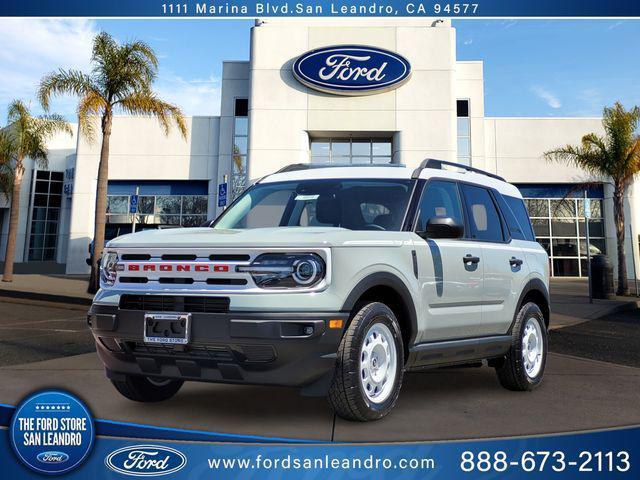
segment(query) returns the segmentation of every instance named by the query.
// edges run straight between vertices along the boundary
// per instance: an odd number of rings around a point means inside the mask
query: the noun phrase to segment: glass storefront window
[[[530,216],[536,239],[550,255],[552,276],[586,276],[586,260],[587,250],[585,234],[584,205],[584,198],[527,198],[525,202]],[[591,212],[591,218],[589,222],[590,244],[590,254],[606,253],[606,246],[602,200],[597,198],[589,199]]]
[[[208,197],[204,195],[145,195],[139,196],[136,223],[136,230],[138,231],[163,225],[191,227],[198,226],[207,221],[208,205]],[[108,203],[117,207],[118,213],[110,212],[107,216],[108,225],[130,226],[133,221],[133,215],[129,213],[130,196],[108,196]],[[126,210],[121,209],[121,205],[126,205]],[[120,235],[129,232],[117,233]]]
[[[58,223],[60,216],[60,210],[62,202],[62,185],[63,174],[59,172],[53,172],[39,169],[35,174],[35,181],[32,185],[33,203],[31,214],[31,221],[29,237],[28,261],[54,261],[56,257],[57,245]]]
[[[107,201],[107,214],[127,214],[129,211],[129,196],[108,196]]]
[[[178,196],[156,196],[156,202],[155,213],[160,215],[163,214],[181,214],[181,198]]]
[[[248,143],[248,99],[235,98],[234,119],[233,146],[233,153],[230,192],[230,201],[236,198],[239,194],[243,192],[247,185],[247,176],[248,172],[247,165]]]
[[[324,164],[328,163],[337,164],[387,164],[392,162],[392,158],[391,154],[392,150],[391,140],[377,139],[333,139],[322,138],[320,139],[313,139],[310,146],[311,158],[311,162]]]
[[[471,154],[470,109],[470,101],[467,99],[458,99],[456,103],[457,111],[457,159],[459,163],[470,165]]]

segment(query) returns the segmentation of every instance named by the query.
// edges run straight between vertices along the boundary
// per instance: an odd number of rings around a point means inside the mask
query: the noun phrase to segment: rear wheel
[[[123,380],[112,380],[113,385],[123,396],[131,400],[141,402],[157,402],[166,400],[172,397],[178,392],[184,381],[177,380],[126,375]]]
[[[348,420],[363,421],[375,420],[383,417],[391,411],[398,397],[402,381],[404,360],[402,338],[396,317],[385,304],[374,302],[363,306],[354,317],[344,335],[338,350],[335,373],[329,392],[329,402],[338,415]]]
[[[540,385],[542,380],[546,364],[547,350],[547,332],[543,315],[540,309],[535,303],[529,302],[522,307],[518,313],[513,329],[513,339],[511,347],[504,360],[495,367],[501,385],[510,390],[523,391],[532,390]]]

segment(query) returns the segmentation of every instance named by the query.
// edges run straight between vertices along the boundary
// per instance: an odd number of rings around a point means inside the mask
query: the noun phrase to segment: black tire
[[[127,375],[124,380],[112,380],[113,386],[125,397],[134,401],[147,403],[164,401],[174,396],[179,390],[183,384],[183,381],[177,380],[150,379],[146,377]]]
[[[345,419],[355,421],[368,421],[380,419],[388,414],[394,407],[401,387],[404,368],[404,352],[401,332],[395,315],[385,304],[374,302],[362,306],[356,313],[344,334],[338,350],[334,376],[329,391],[328,400],[336,414]],[[366,335],[370,328],[380,322],[389,329],[393,338],[393,345],[396,351],[396,364],[394,384],[388,396],[384,401],[377,403],[370,401],[365,393],[360,377],[360,352]]]
[[[500,383],[504,388],[514,391],[531,391],[539,386],[543,378],[546,362],[548,347],[547,331],[543,314],[539,307],[535,303],[529,302],[522,306],[516,317],[512,332],[512,345],[504,360],[498,363],[496,370]],[[538,323],[542,339],[541,365],[538,372],[534,375],[529,375],[525,367],[525,363],[523,357],[523,336],[527,322],[531,319]]]

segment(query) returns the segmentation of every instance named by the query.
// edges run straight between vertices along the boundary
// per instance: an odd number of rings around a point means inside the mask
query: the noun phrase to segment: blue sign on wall
[[[408,80],[411,74],[411,67],[409,62],[403,57],[393,52],[375,47],[352,45],[342,45],[322,48],[310,51],[302,55],[294,62],[293,73],[297,80],[308,87],[322,92],[340,95],[365,95],[378,93],[394,89]]]
[[[218,185],[218,207],[223,207],[227,205],[227,183],[223,183]]]
[[[130,213],[134,214],[137,213],[138,205],[138,195],[132,195],[130,198]]]

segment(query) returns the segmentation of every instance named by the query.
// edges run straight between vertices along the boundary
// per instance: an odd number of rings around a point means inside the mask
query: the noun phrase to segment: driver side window
[[[421,199],[418,214],[417,230],[424,230],[429,219],[435,217],[449,217],[454,219],[458,223],[463,225],[464,221],[461,202],[457,184],[454,182],[439,180],[433,180],[428,183]]]

